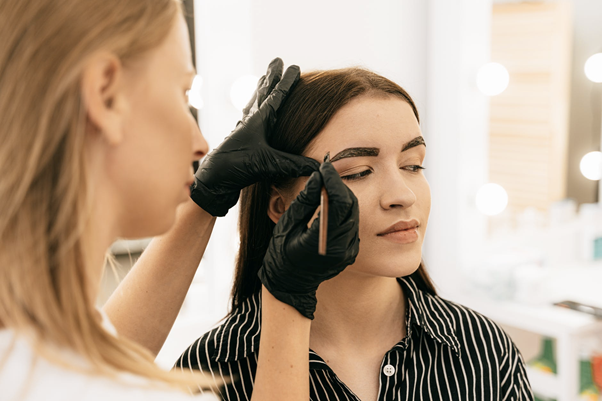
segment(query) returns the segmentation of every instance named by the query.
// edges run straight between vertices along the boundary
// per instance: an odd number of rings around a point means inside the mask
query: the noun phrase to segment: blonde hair
[[[80,82],[84,63],[89,56],[100,50],[114,52],[124,63],[156,47],[166,38],[182,8],[178,0],[1,0],[0,5],[0,288],[0,323],[28,337],[39,352],[49,356],[56,347],[73,350],[90,362],[91,372],[114,377],[123,372],[143,376],[158,384],[191,384],[191,376],[162,370],[155,365],[151,353],[134,342],[115,337],[103,329],[90,290],[97,285],[99,267],[89,263],[92,239],[89,235],[90,189],[84,159],[86,113],[80,91]]]

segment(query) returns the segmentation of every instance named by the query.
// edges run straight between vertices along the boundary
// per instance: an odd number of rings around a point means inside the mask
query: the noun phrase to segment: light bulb
[[[477,73],[477,87],[482,93],[488,96],[494,96],[503,92],[507,87],[509,83],[509,74],[506,68],[502,64],[491,62],[482,66]]]
[[[602,53],[596,53],[588,58],[585,64],[584,69],[585,74],[589,80],[598,83],[602,83]]]
[[[250,100],[256,88],[258,81],[258,77],[251,75],[246,75],[240,77],[232,84],[230,92],[230,98],[233,104],[238,110],[242,111],[247,104]]]
[[[485,215],[492,216],[499,214],[504,211],[508,203],[508,196],[506,190],[500,185],[493,183],[489,183],[484,185],[478,190],[475,201],[478,210]]]
[[[602,179],[602,153],[598,151],[588,152],[581,160],[580,165],[580,172],[588,179],[594,181]]]
[[[191,88],[188,92],[188,99],[189,105],[199,110],[203,107],[203,100],[201,96],[201,88],[203,81],[202,77],[200,75],[196,75],[193,80]]]

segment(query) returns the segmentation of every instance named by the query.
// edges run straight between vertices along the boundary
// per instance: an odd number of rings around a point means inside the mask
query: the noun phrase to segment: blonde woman
[[[314,161],[272,150],[265,139],[274,122],[275,112],[300,73],[291,66],[283,75],[281,60],[272,62],[242,120],[228,139],[205,160],[194,178],[190,163],[206,154],[207,145],[188,109],[186,95],[194,75],[186,28],[179,3],[174,0],[3,0],[0,4],[0,236],[0,400],[177,400],[189,397],[173,387],[202,388],[208,380],[196,375],[162,371],[152,362],[168,334],[209,239],[216,216],[225,214],[236,202],[241,189],[261,179],[312,174],[306,190],[277,227],[279,239],[266,254],[283,267],[270,271],[270,292],[291,294],[286,301],[277,300],[264,287],[261,348],[253,400],[307,400],[309,396],[307,348],[317,286],[352,263],[357,253],[357,202],[329,162],[320,166]],[[101,312],[94,307],[107,249],[116,238],[157,236]],[[322,185],[330,192],[332,216],[328,258],[308,258],[309,264],[294,257],[316,254],[317,225],[306,226],[317,206]],[[333,224],[346,228],[343,236]]]

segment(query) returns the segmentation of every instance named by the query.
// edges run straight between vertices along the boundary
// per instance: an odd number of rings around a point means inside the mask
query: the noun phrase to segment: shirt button
[[[387,376],[389,377],[395,374],[395,367],[389,364],[383,368],[383,373]]]

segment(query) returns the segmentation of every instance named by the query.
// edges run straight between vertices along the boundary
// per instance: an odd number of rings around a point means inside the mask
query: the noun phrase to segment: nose
[[[209,149],[208,144],[206,140],[202,134],[200,129],[195,120],[192,127],[192,132],[193,156],[192,160],[195,161],[199,160],[207,154]]]
[[[416,201],[416,196],[413,190],[408,186],[407,179],[403,175],[404,173],[398,169],[395,169],[395,171],[391,171],[388,175],[387,179],[383,180],[382,193],[381,191],[380,203],[381,207],[385,210],[396,208],[407,208],[413,205]]]

